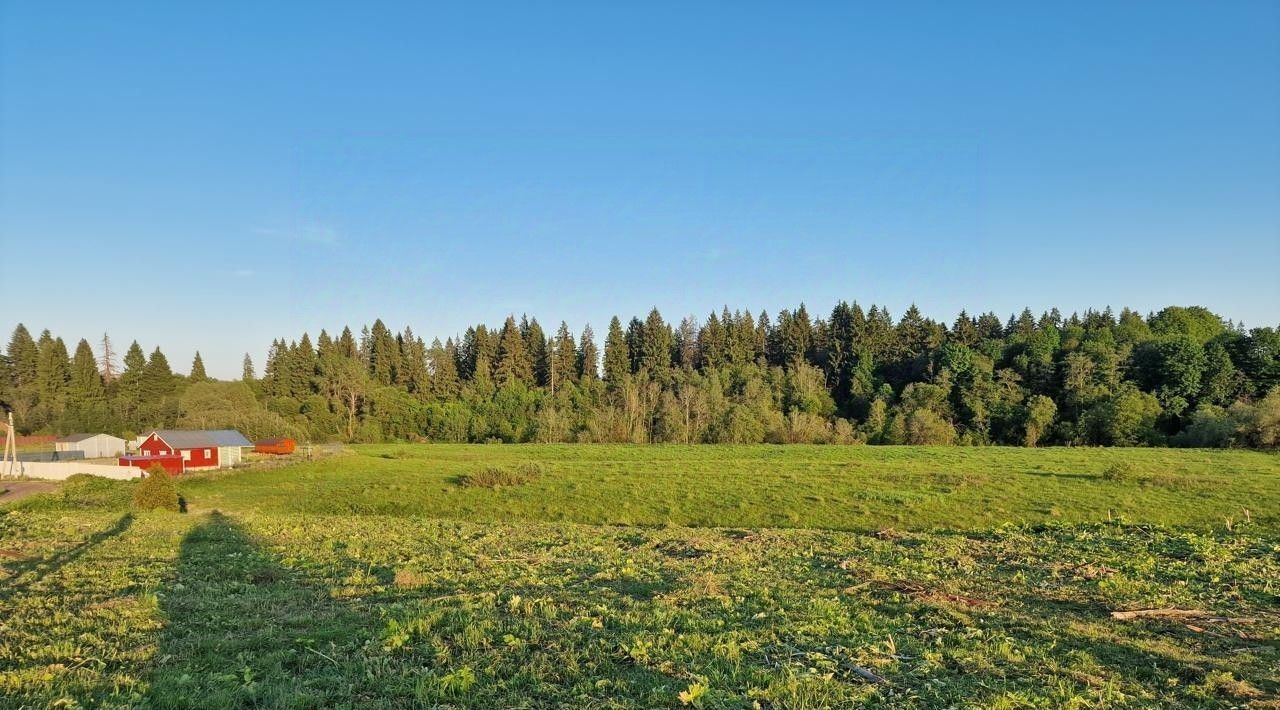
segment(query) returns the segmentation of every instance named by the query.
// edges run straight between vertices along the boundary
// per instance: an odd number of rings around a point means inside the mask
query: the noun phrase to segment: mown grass
[[[0,509],[0,707],[679,707],[683,697],[698,706],[784,708],[1264,707],[1280,702],[1280,529],[1275,519],[1275,458],[1195,452],[981,452],[957,456],[946,450],[889,450],[872,458],[858,450],[754,447],[698,450],[618,447],[433,447],[363,447],[356,455],[292,469],[312,489],[277,489],[276,472],[251,471],[179,481],[192,513],[128,512],[132,483],[87,480]],[[923,505],[890,530],[870,509],[852,522],[821,506],[797,507],[804,528],[724,523],[745,510],[730,504],[706,512],[714,526],[555,523],[525,496],[540,491],[548,506],[623,493],[628,464],[640,495],[672,479],[658,471],[677,468],[685,484],[727,491],[773,471],[809,496],[823,474],[858,461],[875,490],[898,483],[905,497],[978,487],[1012,514],[1035,479],[1066,493],[1046,522],[982,522],[959,511],[937,518]],[[1094,501],[1093,485],[1117,498],[1168,495],[1176,503],[1156,521],[1067,520],[1075,500]],[[1238,477],[1220,498],[1163,484],[1105,481],[1109,454],[1134,463],[1143,476]],[[542,475],[514,488],[464,488],[455,478],[491,466],[510,468],[537,463]],[[1110,610],[1162,607],[1202,610],[1210,619],[1114,621]],[[652,510],[660,502],[608,500],[566,509],[575,519]],[[398,495],[408,503],[393,514],[351,514],[336,507],[340,495],[383,504]],[[509,520],[432,506],[458,495],[514,513]],[[385,488],[394,470],[408,470],[404,489]],[[1252,513],[1218,519],[1229,503]],[[758,498],[759,485],[733,494],[742,500]],[[1075,477],[1039,477],[1035,465]],[[1204,501],[1223,506],[1210,515],[1195,510]],[[871,684],[857,668],[886,679]]]
[[[282,469],[217,475],[186,481],[184,491],[202,506],[318,514],[384,514],[501,522],[515,520],[601,524],[815,528],[863,531],[889,527],[917,530],[983,530],[1006,523],[1115,521],[1206,527],[1249,516],[1265,524],[1280,526],[1280,456],[1244,451],[1141,449],[1048,449],[925,447],[517,445],[355,446],[355,454]],[[460,479],[488,468],[515,468],[536,465],[542,474],[522,485],[495,490],[458,486]],[[1124,480],[1108,480],[1105,471],[1119,465],[1130,473]]]

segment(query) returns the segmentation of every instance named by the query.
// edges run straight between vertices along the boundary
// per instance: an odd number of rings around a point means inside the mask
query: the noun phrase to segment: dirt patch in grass
[[[9,481],[0,486],[0,504],[12,502],[35,494],[51,492],[58,490],[58,484],[44,481]]]

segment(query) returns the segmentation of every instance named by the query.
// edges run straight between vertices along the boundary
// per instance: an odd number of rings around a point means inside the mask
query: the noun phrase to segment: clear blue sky
[[[0,3],[0,277],[10,310],[0,327],[50,328],[70,342],[108,332],[121,344],[160,345],[181,372],[199,348],[213,376],[236,376],[245,350],[260,364],[271,338],[383,320],[431,338],[528,311],[552,330],[562,318],[576,331],[588,320],[602,337],[609,316],[642,314],[655,304],[671,320],[729,305],[773,312],[803,302],[824,315],[838,298],[887,304],[896,317],[911,303],[947,322],[961,309],[998,311],[1201,304],[1253,326],[1280,323],[1280,2],[1189,3],[518,3],[427,8],[427,3]]]

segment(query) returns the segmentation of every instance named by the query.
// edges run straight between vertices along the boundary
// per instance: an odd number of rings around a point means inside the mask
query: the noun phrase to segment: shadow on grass
[[[185,537],[180,547],[175,583],[161,593],[161,609],[167,618],[152,679],[150,702],[157,707],[327,707],[360,705],[371,694],[362,651],[372,622],[349,606],[331,598],[327,590],[306,580],[302,574],[284,567],[270,552],[263,550],[235,521],[215,511]]]
[[[57,572],[67,565],[72,563],[97,546],[125,532],[131,525],[134,519],[133,514],[125,514],[115,521],[110,527],[92,534],[85,540],[71,547],[59,551],[47,557],[23,561],[6,565],[13,574],[12,582],[0,592],[0,599],[7,599],[27,589],[47,576]]]

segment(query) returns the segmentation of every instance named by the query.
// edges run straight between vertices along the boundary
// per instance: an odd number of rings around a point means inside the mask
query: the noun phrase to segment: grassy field
[[[247,475],[224,474],[191,481],[186,488],[203,507],[281,513],[398,515],[500,522],[522,520],[633,525],[787,527],[872,531],[885,527],[918,530],[986,530],[1003,523],[1124,521],[1206,527],[1248,515],[1266,526],[1280,527],[1280,457],[1248,451],[1145,449],[773,446],[650,446],[550,445],[542,446],[395,445],[356,447],[354,455]],[[542,472],[530,483],[500,491],[458,486],[459,478],[484,468],[533,464]],[[1103,476],[1112,468],[1122,471],[1118,481]]]
[[[0,707],[162,707],[590,707],[1280,707],[1280,458],[1246,452],[776,447],[470,446],[384,446],[287,468],[190,477],[180,483],[189,514],[128,513],[131,483],[84,481],[0,509]],[[1110,611],[1169,607],[1196,611],[1194,617],[1113,619]]]

